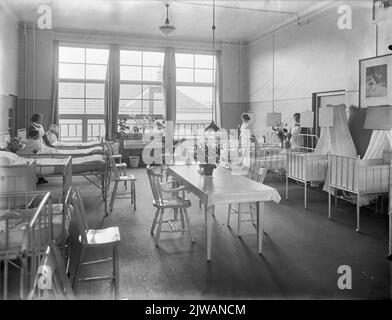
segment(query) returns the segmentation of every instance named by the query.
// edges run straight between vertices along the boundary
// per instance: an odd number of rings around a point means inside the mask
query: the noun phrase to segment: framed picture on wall
[[[373,21],[376,22],[387,18],[391,18],[392,14],[392,0],[373,0]]]
[[[359,106],[362,108],[367,108],[367,106],[392,105],[392,54],[391,54],[359,60]]]

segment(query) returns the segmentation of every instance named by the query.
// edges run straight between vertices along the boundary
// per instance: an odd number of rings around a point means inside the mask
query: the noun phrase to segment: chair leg
[[[249,203],[249,210],[251,218],[251,221],[254,227],[257,227],[256,223],[256,219],[254,215],[254,211],[252,209],[252,203]]]
[[[152,236],[154,233],[154,231],[156,226],[157,220],[160,212],[160,208],[159,210],[158,208],[155,214],[151,229],[151,232],[150,232]]]
[[[182,208],[178,209],[180,210],[180,216],[182,229],[184,230],[186,229],[184,215],[184,209]]]
[[[230,219],[232,211],[232,204],[229,204],[228,209],[227,225],[229,228],[230,226]]]
[[[72,285],[75,295],[78,287],[79,278],[79,274],[83,259],[84,256],[85,248],[82,244],[80,244],[81,246],[79,256],[77,262],[77,263],[74,274]]]
[[[240,236],[240,232],[241,218],[241,203],[239,203],[238,206],[238,222],[237,231],[237,235]]]
[[[188,230],[190,238],[191,238],[192,243],[194,243],[195,242],[193,234],[191,227],[190,220],[188,215],[187,210],[186,208],[183,208],[183,210],[185,217]]]
[[[118,187],[118,181],[115,181],[115,183],[113,189],[110,203],[109,207],[109,211],[112,212],[113,209],[116,196]]]
[[[158,248],[159,244],[159,240],[161,231],[162,222],[164,213],[164,209],[162,209],[161,208],[160,213],[158,224],[158,227],[156,236],[155,240],[155,244]]]
[[[357,219],[356,230],[358,233],[360,230],[360,197],[358,193],[357,197],[356,212]]]
[[[118,300],[119,298],[119,271],[118,252],[118,246],[116,245],[114,246],[113,247],[113,278],[115,289],[115,300]]]
[[[133,188],[133,192],[132,193],[133,199],[134,211],[136,211],[136,185],[134,181],[132,183]]]

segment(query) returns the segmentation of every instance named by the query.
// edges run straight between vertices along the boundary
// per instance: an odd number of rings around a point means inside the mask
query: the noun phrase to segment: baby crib
[[[390,164],[388,159],[363,159],[352,157],[330,154],[328,157],[328,178],[329,182],[328,189],[328,215],[331,220],[331,200],[332,190],[342,190],[350,193],[356,195],[356,231],[360,232],[360,207],[362,206],[361,201],[366,196],[376,196],[390,193],[389,192],[390,184]]]

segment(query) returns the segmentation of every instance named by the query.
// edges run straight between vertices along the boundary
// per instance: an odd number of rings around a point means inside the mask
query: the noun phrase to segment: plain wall
[[[7,132],[9,127],[8,122],[8,110],[10,106],[11,98],[10,100],[9,95],[17,95],[17,73],[18,67],[17,63],[18,51],[18,25],[15,17],[0,4],[0,132]]]
[[[375,56],[378,50],[378,55],[388,54],[388,44],[392,44],[392,20],[386,20],[376,23],[372,22],[372,1],[355,1],[347,2],[352,8],[352,30],[340,30],[337,25],[339,15],[337,9],[329,13],[309,19],[309,23],[301,26],[296,24],[275,33],[275,77],[274,81],[275,87],[274,111],[282,113],[283,123],[289,123],[294,112],[311,111],[312,103],[312,93],[317,92],[340,90],[346,90],[346,107],[353,105],[358,106],[359,74],[359,59]],[[255,130],[260,136],[272,133],[270,128],[266,127],[266,112],[272,112],[273,64],[272,50],[273,46],[272,35],[246,45],[245,53],[248,61],[246,65],[249,85],[247,98],[251,109],[255,114],[256,118]],[[378,38],[376,36],[376,26],[378,26]],[[378,48],[376,46],[378,40]]]

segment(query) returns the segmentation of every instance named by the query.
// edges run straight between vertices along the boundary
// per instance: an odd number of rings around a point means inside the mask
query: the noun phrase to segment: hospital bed
[[[25,298],[28,293],[32,288],[34,277],[45,248],[50,240],[56,239],[60,242],[65,242],[65,235],[64,230],[67,228],[64,221],[69,220],[62,213],[54,215],[54,205],[53,198],[50,192],[25,192],[21,193],[0,193],[0,261],[4,266],[2,274],[3,294],[2,299],[9,299],[9,289],[14,289],[19,292],[16,296],[21,299]],[[15,284],[9,282],[9,267],[14,266],[19,272],[19,281]]]

